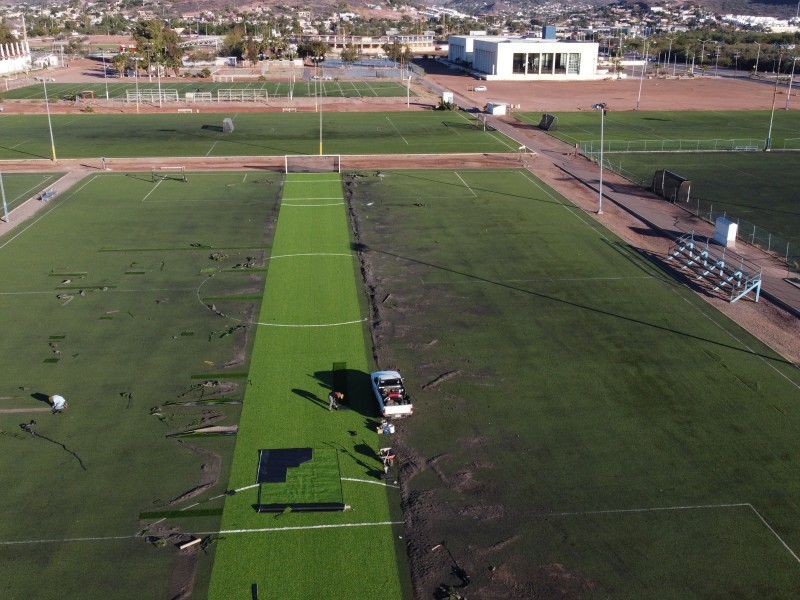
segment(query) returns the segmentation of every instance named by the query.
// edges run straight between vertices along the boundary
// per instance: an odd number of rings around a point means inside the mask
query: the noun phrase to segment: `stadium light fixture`
[[[57,161],[53,134],[49,104],[46,87],[46,77],[42,77],[44,96],[46,107],[50,138],[51,143],[52,159],[53,163]]]
[[[793,57],[792,62],[792,67],[790,76],[789,81],[789,87],[786,99],[785,110],[789,111],[789,105],[792,87],[795,69],[795,64],[799,57]]]
[[[603,161],[604,133],[604,119],[607,109],[605,103],[596,103],[590,107],[595,110],[600,110],[601,117],[600,156],[599,197],[598,195],[598,209],[597,214],[599,215],[603,214],[602,210],[603,188],[603,170],[604,166]]]

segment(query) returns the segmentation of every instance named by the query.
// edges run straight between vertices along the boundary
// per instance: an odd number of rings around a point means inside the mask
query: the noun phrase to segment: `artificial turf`
[[[507,152],[519,147],[497,131],[483,131],[474,118],[461,112],[327,113],[321,113],[238,113],[176,114],[58,114],[51,117],[57,158],[164,156],[168,157],[195,156],[233,156],[303,154],[318,154],[320,150],[320,122],[325,154],[405,154],[467,152]],[[47,115],[6,115],[0,115],[3,137],[0,143],[0,158],[10,159],[51,158],[51,149]],[[222,133],[223,117],[231,117],[236,125],[233,133]]]
[[[0,309],[5,317],[0,359],[4,364],[0,393],[0,409],[38,409],[46,406],[42,398],[60,392],[70,403],[64,414],[0,412],[0,478],[5,492],[0,496],[0,595],[5,598],[168,598],[175,547],[150,545],[138,534],[150,531],[151,521],[139,521],[140,512],[163,509],[178,510],[198,501],[202,510],[221,508],[221,500],[208,501],[226,488],[233,438],[192,439],[189,444],[168,439],[167,434],[203,425],[236,423],[241,404],[205,406],[188,402],[204,395],[211,374],[248,369],[246,362],[225,368],[227,362],[247,359],[245,329],[226,335],[228,321],[213,313],[197,297],[201,285],[235,290],[245,285],[263,287],[263,273],[248,282],[241,275],[222,272],[251,255],[250,250],[230,251],[226,260],[211,260],[209,246],[265,246],[267,217],[274,208],[279,184],[257,183],[245,173],[192,174],[187,183],[171,182],[152,183],[135,174],[116,173],[93,176],[45,205],[34,222],[21,225],[0,240]],[[200,482],[211,461],[210,455],[191,451],[192,446],[220,454],[220,481],[190,500],[169,504]],[[193,530],[217,530],[220,518],[212,513],[180,520]],[[178,247],[195,250],[139,252],[99,252],[111,246],[163,248]],[[198,593],[204,594],[213,553],[199,560]],[[239,303],[224,307],[228,315],[243,317],[249,312]],[[19,426],[35,419],[34,438]],[[242,384],[225,395],[242,399]],[[143,275],[125,276],[132,269]]]
[[[27,200],[35,196],[57,181],[61,175],[54,173],[1,173],[2,181],[7,209],[10,212]]]
[[[380,355],[403,371],[415,405],[415,417],[403,425],[406,442],[417,452],[418,474],[408,479],[408,521],[425,520],[415,536],[444,542],[454,561],[471,576],[472,586],[488,596],[561,597],[614,598],[789,597],[800,585],[796,470],[800,467],[795,433],[800,423],[798,370],[650,261],[526,172],[525,171],[400,171],[356,178],[352,201],[375,298],[382,299],[376,319]],[[422,550],[422,583],[456,585],[459,581]]]
[[[255,583],[260,598],[402,598],[408,582],[403,556],[396,549],[401,522],[391,515],[390,504],[398,505],[397,488],[385,488],[377,477],[382,471],[375,428],[377,412],[370,393],[363,317],[357,284],[357,263],[350,242],[339,174],[297,175],[287,175],[261,309],[229,488],[240,489],[254,484],[259,449],[305,447],[337,451],[343,498],[351,508],[343,512],[266,515],[254,511],[258,491],[252,487],[226,499],[209,597],[221,599],[248,593]],[[333,384],[333,363],[346,363],[346,410],[328,411],[327,395]],[[318,497],[311,479],[298,496],[309,502]]]
[[[52,83],[47,86],[47,98],[51,100],[82,98],[84,93],[91,91],[96,99],[106,99],[106,89],[110,99],[126,98],[128,92],[161,91],[176,90],[181,98],[187,93],[211,93],[216,100],[219,90],[254,90],[267,93],[267,98],[288,98],[292,84],[288,81],[248,82],[225,82],[215,83],[188,79],[183,81],[163,81],[160,85],[156,80],[150,81],[145,78],[137,82],[130,80],[120,82],[114,79],[99,83]],[[303,80],[294,82],[291,92],[294,97],[313,97],[318,96],[334,98],[343,97],[367,98],[386,97],[405,97],[408,92],[406,85],[398,81],[377,80],[373,81],[309,81]],[[3,92],[3,98],[11,100],[44,100],[43,85],[33,84]]]

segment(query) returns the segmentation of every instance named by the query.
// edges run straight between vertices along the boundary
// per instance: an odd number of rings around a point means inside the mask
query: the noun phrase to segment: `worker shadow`
[[[307,400],[320,407],[328,409],[327,402],[312,392],[303,389],[297,388],[293,388],[291,391],[296,395]]]
[[[47,394],[46,394],[38,392],[30,394],[32,395],[30,396],[35,400],[45,403],[49,405],[50,404],[49,397]]]
[[[343,368],[345,369],[315,371],[312,375],[322,391],[321,395],[326,398],[329,392],[333,390],[340,391],[344,394],[344,400],[341,404],[345,408],[356,412],[366,417],[377,417],[377,405],[373,397],[369,374],[360,370]],[[374,427],[370,421],[368,428]],[[327,409],[327,401],[325,405]]]

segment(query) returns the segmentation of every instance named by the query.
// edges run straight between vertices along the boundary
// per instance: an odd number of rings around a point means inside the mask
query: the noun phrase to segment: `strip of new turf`
[[[391,525],[389,494],[396,494],[396,489],[376,485],[380,466],[376,453],[378,439],[374,431],[374,407],[370,399],[367,360],[356,281],[355,259],[349,242],[347,218],[339,175],[288,175],[272,254],[279,259],[270,262],[237,443],[229,488],[244,490],[226,499],[221,535],[209,593],[212,600],[246,596],[256,584],[260,599],[329,598],[385,599],[402,597],[405,575],[400,574],[395,543],[400,527]],[[338,451],[344,502],[353,508],[344,512],[260,514],[253,510],[259,496],[255,481],[259,449],[295,447]],[[332,383],[332,363],[346,361],[348,410],[329,412],[326,399]],[[261,501],[272,502],[270,487],[265,485]],[[305,501],[316,501],[312,485]]]

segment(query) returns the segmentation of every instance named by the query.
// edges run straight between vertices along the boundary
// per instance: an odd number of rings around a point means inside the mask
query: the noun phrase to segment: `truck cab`
[[[413,412],[413,405],[410,397],[407,393],[401,375],[396,371],[376,371],[370,377],[374,395],[378,404],[381,415],[385,418],[400,418],[410,416]]]

